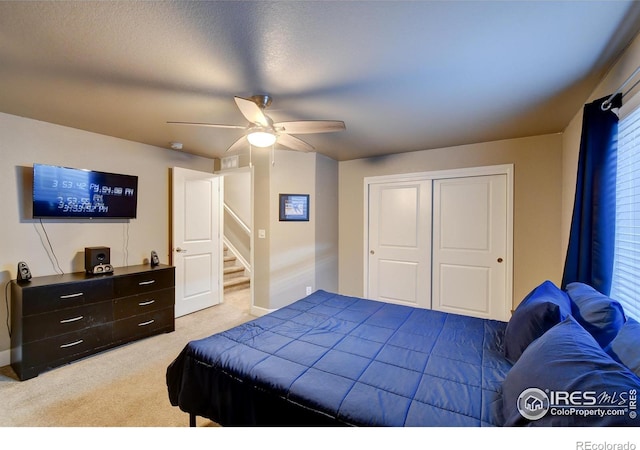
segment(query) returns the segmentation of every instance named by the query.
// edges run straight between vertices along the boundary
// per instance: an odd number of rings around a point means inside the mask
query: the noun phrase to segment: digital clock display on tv
[[[136,176],[40,164],[34,164],[33,205],[33,216],[37,218],[52,217],[105,218],[136,218],[138,177]]]

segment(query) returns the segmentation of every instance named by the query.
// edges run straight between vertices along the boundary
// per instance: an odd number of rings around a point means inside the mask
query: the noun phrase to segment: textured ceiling
[[[172,141],[183,142],[183,151],[211,157],[225,156],[226,149],[243,134],[243,130],[187,127],[167,124],[167,120],[247,125],[232,97],[269,93],[274,99],[267,112],[275,121],[325,119],[344,120],[346,131],[300,136],[323,154],[339,160],[557,132],[562,131],[618,56],[639,30],[640,2],[628,1],[390,1],[258,1],[143,1],[71,2],[0,1],[0,111],[167,148]]]

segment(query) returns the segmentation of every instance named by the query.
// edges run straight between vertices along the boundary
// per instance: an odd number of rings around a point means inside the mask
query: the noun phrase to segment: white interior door
[[[432,308],[436,310],[499,320],[508,320],[507,278],[507,175],[492,175],[461,178],[434,180],[433,221],[433,265]]]
[[[176,281],[176,294],[175,313],[177,317],[220,303],[223,295],[222,278],[223,263],[222,222],[221,206],[222,202],[222,178],[209,173],[174,167],[172,173],[172,263],[175,267]]]
[[[367,297],[374,299],[426,308],[430,308],[430,288],[431,190],[431,180],[370,184],[369,199],[368,286]]]

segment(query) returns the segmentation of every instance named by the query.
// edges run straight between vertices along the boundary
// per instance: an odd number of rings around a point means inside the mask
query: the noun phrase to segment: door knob
[[[175,250],[176,252],[181,253],[185,253],[188,251],[185,249],[183,249],[179,247],[178,246]]]
[[[376,253],[375,252],[374,250],[370,250],[370,254],[372,255]]]
[[[504,262],[503,261],[503,258],[499,257],[498,259],[497,257],[497,262],[500,263]]]

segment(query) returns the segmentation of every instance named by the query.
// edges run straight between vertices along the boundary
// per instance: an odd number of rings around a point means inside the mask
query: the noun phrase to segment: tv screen
[[[137,192],[138,176],[117,174],[40,164],[34,164],[33,177],[33,218],[135,218],[137,209]]]

